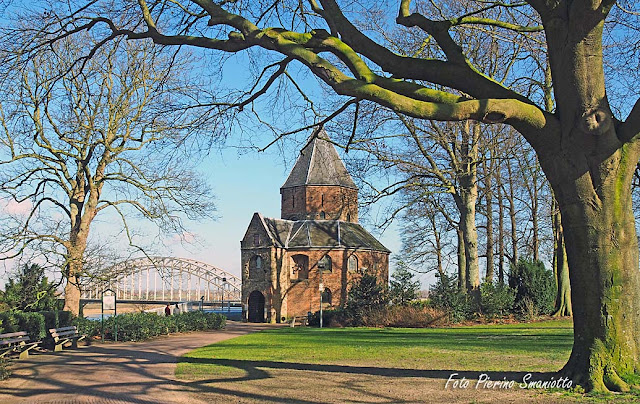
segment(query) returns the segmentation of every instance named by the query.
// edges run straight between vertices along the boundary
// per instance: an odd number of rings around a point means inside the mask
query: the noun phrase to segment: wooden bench
[[[297,325],[303,326],[307,326],[308,324],[308,316],[304,315],[304,316],[294,316],[290,322],[290,327],[294,327]]]
[[[54,351],[62,351],[64,343],[70,342],[73,349],[78,347],[77,343],[82,340],[86,338],[86,335],[79,334],[76,326],[67,326],[69,327],[55,328],[49,329],[50,334],[53,339],[55,344]]]
[[[31,341],[26,331],[19,332],[0,334],[0,358],[10,353],[19,352],[19,359],[24,359],[29,357],[29,351],[39,345],[42,341]]]

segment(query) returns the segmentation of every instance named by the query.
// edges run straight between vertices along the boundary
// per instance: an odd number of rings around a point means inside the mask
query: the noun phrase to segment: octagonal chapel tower
[[[242,301],[246,320],[253,322],[278,322],[319,310],[322,296],[323,307],[341,306],[346,302],[347,292],[351,282],[366,271],[376,274],[380,283],[386,285],[388,278],[389,251],[358,223],[358,190],[335,149],[324,130],[320,128],[313,133],[281,189],[281,219],[266,218],[255,212],[241,243],[242,289]],[[319,291],[321,283],[325,292]]]

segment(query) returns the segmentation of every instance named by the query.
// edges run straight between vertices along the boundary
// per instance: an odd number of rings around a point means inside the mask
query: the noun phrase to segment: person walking
[[[171,314],[171,309],[169,304],[167,302],[167,304],[164,310],[165,316],[170,316]]]
[[[180,314],[180,309],[177,303],[176,302],[174,309],[174,315],[176,315]]]

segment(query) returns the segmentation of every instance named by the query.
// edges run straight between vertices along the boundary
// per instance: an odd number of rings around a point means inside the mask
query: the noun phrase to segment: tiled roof
[[[263,218],[267,230],[277,246],[285,248],[341,248],[366,249],[387,252],[391,252],[359,224],[334,220],[310,220],[292,221],[280,219]]]
[[[357,189],[355,184],[347,171],[334,146],[328,141],[329,137],[323,128],[318,128],[311,136],[306,146],[302,149],[298,158],[289,176],[281,188],[288,188],[306,185],[334,185]]]

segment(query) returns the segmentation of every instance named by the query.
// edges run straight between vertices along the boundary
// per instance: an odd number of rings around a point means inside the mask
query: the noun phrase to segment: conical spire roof
[[[309,185],[329,185],[340,186],[357,189],[357,187],[346,169],[333,144],[328,141],[329,137],[321,126],[310,137],[305,147],[301,150],[300,155],[287,179],[281,188],[288,188]]]

